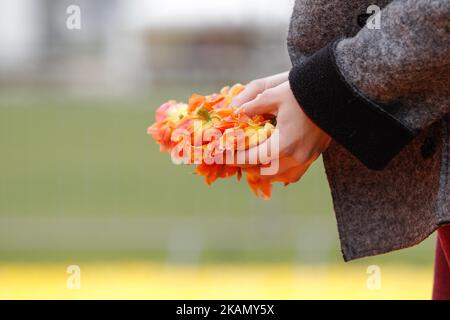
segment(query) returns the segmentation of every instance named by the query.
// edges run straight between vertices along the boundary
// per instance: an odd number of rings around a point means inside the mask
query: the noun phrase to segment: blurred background
[[[0,0],[0,298],[284,298],[288,299],[303,298],[429,298],[432,282],[433,238],[411,249],[348,263],[342,261],[330,195],[321,160],[317,161],[301,181],[286,188],[277,185],[270,201],[256,199],[246,184],[226,179],[209,187],[186,166],[175,166],[146,134],[146,128],[153,122],[155,109],[168,99],[186,101],[192,92],[208,94],[235,82],[245,83],[253,79],[287,70],[290,65],[285,43],[293,0],[280,1],[256,0],[237,1],[177,0],[69,0]],[[80,28],[69,28],[66,22],[74,17],[73,4],[79,8]],[[79,266],[81,287],[68,285],[74,275],[69,266]],[[380,286],[370,286],[374,270],[380,270]]]

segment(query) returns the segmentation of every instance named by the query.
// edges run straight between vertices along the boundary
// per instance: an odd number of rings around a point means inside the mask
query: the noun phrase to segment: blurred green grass
[[[194,219],[196,224],[208,218],[216,218],[224,225],[215,225],[214,221],[201,226],[206,235],[202,241],[211,241],[220,230],[224,235],[214,245],[204,244],[201,252],[194,262],[209,261],[262,261],[266,262],[287,261],[319,262],[330,261],[342,263],[329,190],[321,161],[317,161],[299,183],[286,187],[276,186],[271,201],[264,201],[255,197],[244,180],[238,183],[233,179],[222,180],[211,186],[205,185],[202,178],[191,174],[193,167],[173,165],[168,154],[161,154],[158,147],[146,133],[146,128],[153,122],[155,109],[168,98],[186,101],[191,89],[165,87],[131,99],[120,98],[76,97],[57,93],[32,95],[0,93],[0,143],[2,154],[0,158],[0,216],[2,220],[0,240],[0,260],[154,259],[159,260],[170,259],[170,238],[163,233],[172,232],[170,226],[165,229],[151,221],[137,231],[141,218],[173,217],[175,228],[183,228],[183,217]],[[433,243],[431,238],[425,244],[410,250],[364,260],[364,263],[401,260],[416,263],[430,263]],[[73,217],[89,218],[87,225],[77,225],[78,230],[68,230]],[[169,242],[149,248],[139,245],[155,239]],[[289,216],[310,219],[311,224],[302,225],[302,220],[289,223]],[[190,238],[196,229],[187,227],[188,233],[175,240],[179,242]],[[229,225],[219,217],[235,217],[235,225]],[[232,240],[239,242],[231,248],[217,248]],[[125,219],[111,228],[107,219]],[[283,218],[285,224],[277,227],[277,217]],[[201,88],[200,93],[214,92],[212,88]],[[159,238],[145,235],[159,230]],[[238,231],[236,223],[242,217],[242,225]],[[126,218],[138,217],[136,221],[126,222]],[[43,218],[51,219],[47,226]],[[270,246],[272,240],[279,244]],[[289,228],[280,231],[287,224]]]
[[[168,154],[161,154],[157,146],[146,133],[146,128],[153,122],[153,110],[164,101],[162,97],[150,97],[150,99],[125,100],[67,99],[40,99],[8,103],[3,100],[0,104],[0,118],[2,155],[0,162],[2,177],[0,184],[0,215],[104,215],[117,214],[121,215],[148,214],[156,215],[175,214],[214,214],[239,215],[271,207],[265,202],[255,198],[244,181],[237,183],[234,179],[222,180],[210,187],[205,185],[201,177],[191,175],[193,167],[173,165]],[[303,182],[286,188],[276,187],[272,202],[276,202],[279,211],[298,214],[331,213],[331,203],[321,165],[316,165],[305,177]]]

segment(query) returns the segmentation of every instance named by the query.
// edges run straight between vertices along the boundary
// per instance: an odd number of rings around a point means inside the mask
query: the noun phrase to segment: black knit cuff
[[[389,107],[377,104],[363,96],[346,81],[340,72],[335,60],[334,52],[335,44],[331,44],[317,52],[300,65],[293,67],[289,75],[290,85],[294,95],[305,113],[310,117],[312,121],[355,156],[370,169],[381,170],[400,152],[403,147],[411,141],[414,136],[414,132],[410,130],[386,111]]]

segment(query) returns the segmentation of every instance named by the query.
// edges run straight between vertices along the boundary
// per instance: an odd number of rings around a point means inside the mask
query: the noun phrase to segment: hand
[[[271,76],[251,81],[251,82],[246,85],[244,90],[237,96],[233,99],[232,104],[234,106],[239,107],[245,103],[251,101],[266,90],[275,87],[284,82],[288,80],[288,76],[289,72],[284,72]]]
[[[279,141],[276,141],[276,134],[252,150],[239,151],[239,153],[244,152],[248,163],[262,163],[258,157],[259,149],[262,149],[262,154],[267,154],[266,150],[270,150],[271,143],[279,143],[279,153],[275,155],[269,155],[271,161],[279,159],[279,168],[277,173],[273,176],[267,176],[274,181],[293,182],[297,182],[308,168],[329,145],[331,138],[308,118],[299,105],[293,94],[288,81],[286,81],[281,84],[273,88],[266,90],[253,100],[242,105],[241,112],[251,115],[260,114],[274,114],[277,118],[277,123],[276,127],[279,131]]]

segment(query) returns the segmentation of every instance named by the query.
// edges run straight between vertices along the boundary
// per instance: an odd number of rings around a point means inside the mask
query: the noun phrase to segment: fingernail
[[[243,109],[242,106],[237,108],[236,108],[233,113],[236,115],[239,114],[242,110]]]

